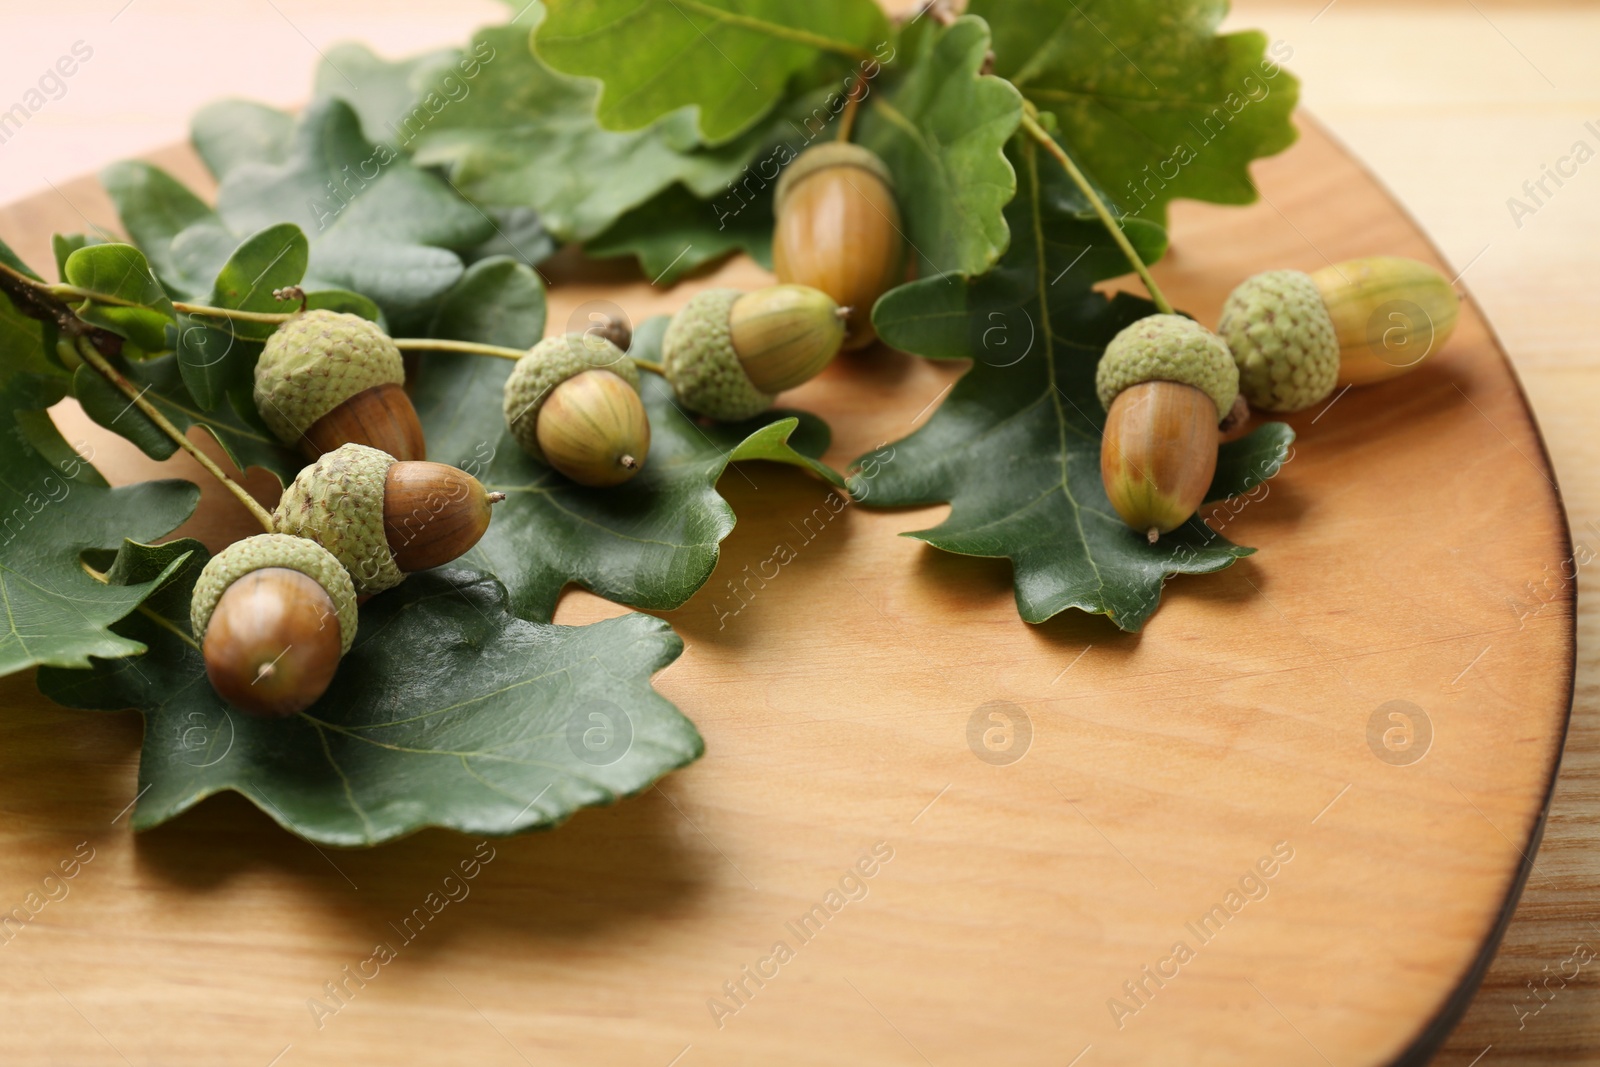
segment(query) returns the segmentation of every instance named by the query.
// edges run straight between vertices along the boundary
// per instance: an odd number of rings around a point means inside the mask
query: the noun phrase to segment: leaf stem
[[[1043,128],[1032,115],[1024,113],[1021,124],[1028,134],[1058,160],[1074,183],[1088,200],[1108,232],[1127,258],[1141,279],[1158,309],[1164,314],[1174,314],[1173,308],[1149,272],[1148,268],[1103,200],[1072,159],[1050,133]]]
[[[488,356],[510,360],[520,360],[529,351],[472,342],[437,339],[402,339],[396,338],[394,343],[402,351],[426,352],[431,351]]]
[[[178,626],[145,605],[141,604],[135,609],[140,613],[159,626],[173,634],[197,653],[203,653],[202,646],[189,634],[181,630]]]
[[[862,99],[862,95],[852,94],[849,99],[841,117],[841,124],[837,139],[840,143],[848,143],[851,139],[855,123]]]
[[[264,312],[252,312],[239,309],[229,309],[172,300],[172,307],[178,312],[195,316],[264,324],[282,324],[294,317],[294,313]],[[41,287],[53,296],[69,299],[81,299],[112,306],[140,308],[149,306],[138,302],[66,284],[57,284]]]
[[[481,343],[438,339],[414,339],[400,338],[395,340],[396,346],[402,351],[426,352],[431,351],[487,356],[510,360],[520,360],[528,351]],[[659,363],[634,357],[633,363],[641,369],[665,377],[664,367]]]
[[[151,609],[145,604],[140,604],[134,609],[159,626],[167,630],[197,652],[203,652],[202,647],[190,634],[186,633],[172,622]],[[95,569],[80,559],[80,566],[91,578],[103,585],[110,585],[108,574]]]
[[[271,514],[240,485],[227,475],[214,461],[195,445],[151,403],[144,398],[144,393],[125,377],[86,339],[80,338],[77,347],[83,359],[120,392],[180,448],[187,453],[239,500],[268,533],[275,529]]]
[[[58,284],[45,284],[36,287],[52,295],[60,298],[89,300],[112,306],[136,308],[146,306],[134,301],[63,283]]]
[[[87,300],[112,306],[138,308],[149,306],[132,300],[64,283],[49,283],[31,277],[0,262],[0,271],[19,282],[55,297],[74,300]],[[264,324],[281,324],[293,317],[294,313],[254,312],[176,301],[172,301],[173,308],[181,313],[202,317],[210,317]],[[292,290],[299,293],[297,287]]]
[[[220,308],[174,301],[173,306],[178,312],[200,317],[213,317],[237,321],[266,324],[282,324],[294,317],[296,313],[260,312],[251,312],[238,309]]]

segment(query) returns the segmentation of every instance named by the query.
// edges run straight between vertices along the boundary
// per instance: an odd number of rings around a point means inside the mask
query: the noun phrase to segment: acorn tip
[[[1153,545],[1158,542],[1160,535],[1160,530],[1156,527],[1152,526],[1147,532],[1147,538],[1149,543]]]

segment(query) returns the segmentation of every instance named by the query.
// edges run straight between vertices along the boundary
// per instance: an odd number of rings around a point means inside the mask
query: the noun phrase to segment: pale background
[[[1600,158],[1589,162],[1518,228],[1506,202],[1583,139],[1600,151],[1600,8],[1584,3],[1521,3],[1498,0],[1239,0],[1232,24],[1260,26],[1295,49],[1289,66],[1305,80],[1304,102],[1386,182],[1456,266],[1504,339],[1545,432],[1579,546],[1600,549],[1600,437],[1594,432],[1600,395],[1595,284],[1600,278]],[[230,94],[287,106],[304,101],[321,48],[356,37],[390,56],[463,40],[475,25],[504,18],[505,6],[490,0],[343,0],[106,0],[51,4],[0,1],[0,111],[10,107],[78,40],[93,48],[93,56],[19,133],[0,145],[0,204],[184,137],[188,114],[207,100]],[[1543,849],[1504,947],[1467,1018],[1438,1060],[1439,1064],[1600,1063],[1600,968],[1587,968],[1520,1029],[1517,1010],[1534,1007],[1527,989],[1583,942],[1600,949],[1600,871],[1592,848],[1600,833],[1600,724],[1595,720],[1600,657],[1595,615],[1580,598],[1579,659],[1573,727]],[[1427,907],[1427,901],[1395,900],[1396,910]],[[1585,571],[1579,583],[1592,590],[1595,576]]]

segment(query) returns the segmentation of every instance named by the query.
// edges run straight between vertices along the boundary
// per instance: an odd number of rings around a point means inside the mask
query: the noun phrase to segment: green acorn
[[[1340,345],[1317,286],[1309,275],[1294,271],[1274,271],[1253,276],[1235,290],[1226,303],[1218,329],[1232,351],[1239,370],[1240,390],[1254,409],[1271,412],[1294,412],[1313,406],[1332,393],[1339,375]]]
[[[846,335],[846,315],[825,292],[799,285],[780,285],[748,293],[722,288],[699,293],[674,317],[663,338],[663,369],[685,407],[720,421],[742,421],[769,409],[778,393],[797,387],[820,373],[839,352]]]
[[[407,573],[440,567],[469,551],[488,529],[493,504],[505,499],[502,493],[487,493],[477,479],[455,467],[423,461],[399,461],[376,449],[348,443],[304,469],[286,490],[272,516],[277,532],[313,540],[335,556],[348,572],[358,594],[370,596],[398,585]]]
[[[264,534],[235,543],[208,561],[196,583],[191,597],[191,627],[202,651],[211,685],[230,704],[251,714],[268,717],[292,716],[313,704],[326,690],[357,632],[357,600],[353,583],[339,559],[312,541],[280,534]]]
[[[1220,440],[1218,424],[1230,415],[1238,392],[1239,372],[1225,342],[1192,320],[1174,314],[1143,318],[1120,332],[1107,347],[1096,373],[1097,394],[1108,415],[1102,436],[1101,473],[1108,499],[1120,517],[1152,542],[1189,520],[1203,502],[1214,476]]]
[[[1218,331],[1231,347],[1240,370],[1242,392],[1252,406],[1265,411],[1289,413],[1310,408],[1327,398],[1339,384],[1371,384],[1409,372],[1449,340],[1459,317],[1459,298],[1450,282],[1439,271],[1418,261],[1395,257],[1372,257],[1324,267],[1311,275],[1295,271],[1273,271],[1250,278],[1235,290],[1225,305]]]
[[[772,252],[774,272],[780,281],[809,285],[829,295],[839,305],[854,309],[847,322],[848,332],[843,347],[852,351],[869,345],[877,338],[870,317],[879,297],[904,280],[906,244],[892,174],[880,156],[854,143],[827,141],[805,150],[784,170],[774,194],[776,220]]]
[[[358,316],[323,310],[299,312],[278,328],[267,341],[254,372],[254,399],[259,414],[279,440],[313,459],[348,442],[376,447],[404,461],[425,459],[425,440],[415,409],[404,390],[405,372],[401,352],[379,326]]]
[[[582,485],[607,488],[628,481],[638,473],[647,458],[651,440],[650,423],[641,397],[639,372],[631,360],[616,344],[596,333],[575,333],[544,340],[518,361],[506,383],[503,396],[503,414],[513,436],[527,453]]]

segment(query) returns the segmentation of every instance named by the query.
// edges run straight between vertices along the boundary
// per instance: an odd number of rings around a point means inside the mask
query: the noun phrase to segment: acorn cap
[[[382,451],[358,444],[347,444],[302,470],[284,493],[272,517],[278,532],[311,539],[333,554],[346,569],[358,594],[371,595],[398,585],[404,577],[387,542],[383,518],[387,473],[397,460]]]
[[[625,380],[638,392],[641,387],[639,373],[631,358],[610,340],[591,333],[571,333],[541,341],[516,363],[504,387],[503,410],[507,425],[520,446],[537,460],[546,461],[537,441],[538,416],[550,394],[565,381],[589,370],[609,370]]]
[[[711,289],[698,294],[673,318],[663,337],[663,369],[685,407],[721,421],[738,422],[764,412],[776,398],[756,388],[744,369],[732,341],[730,319],[733,307],[746,293],[731,289]]]
[[[1333,392],[1340,373],[1341,350],[1335,327],[1317,284],[1310,275],[1296,271],[1274,271],[1253,276],[1238,287],[1225,304],[1218,331],[1230,347],[1240,372],[1240,390],[1253,407],[1268,412],[1296,412],[1317,404]]]
[[[1216,405],[1219,423],[1230,413],[1239,390],[1239,373],[1228,347],[1221,339],[1195,321],[1179,315],[1155,315],[1139,320],[1120,332],[1107,347],[1096,371],[1097,394],[1103,407],[1108,410],[1119,393],[1142,382],[1162,380],[1189,385],[1208,395]]]
[[[284,443],[295,444],[312,425],[353,396],[384,384],[404,385],[405,373],[402,355],[390,337],[374,323],[355,315],[322,310],[301,312],[281,325],[268,339],[254,370],[254,398],[257,410],[272,432]]]
[[[317,583],[328,595],[335,607],[340,630],[341,656],[349,651],[357,632],[358,610],[354,586],[345,568],[335,556],[312,540],[284,534],[261,534],[233,544],[211,558],[202,571],[193,590],[191,602],[191,627],[196,641],[203,642],[211,618],[222,596],[236,581],[253,572],[269,568],[284,568],[302,573]]]
[[[866,171],[881,180],[890,190],[894,189],[893,176],[884,161],[872,151],[853,143],[830,141],[811,148],[802,153],[783,171],[775,191],[775,211],[781,212],[788,194],[800,181],[820,170],[835,167],[855,167]]]

